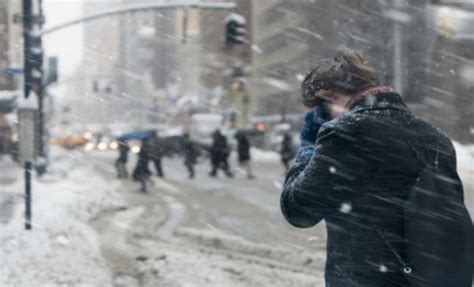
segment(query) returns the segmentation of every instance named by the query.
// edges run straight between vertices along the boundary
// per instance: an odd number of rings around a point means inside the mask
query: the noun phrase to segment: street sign
[[[32,205],[31,182],[32,164],[35,159],[36,152],[37,130],[37,122],[38,110],[37,95],[31,95],[35,92],[30,92],[29,98],[20,97],[18,102],[19,106],[18,111],[18,126],[19,148],[19,160],[24,164],[25,176],[25,229],[29,230],[32,229]]]
[[[37,129],[37,119],[38,113],[37,98],[36,96],[32,96],[33,92],[32,91],[30,95],[26,100],[22,97],[18,97],[18,127],[19,149],[19,158],[21,162],[34,162],[36,153],[35,151],[37,136],[36,137]]]
[[[6,74],[11,75],[23,74],[24,72],[25,71],[21,68],[14,68],[8,67],[10,68],[6,68],[5,71]]]

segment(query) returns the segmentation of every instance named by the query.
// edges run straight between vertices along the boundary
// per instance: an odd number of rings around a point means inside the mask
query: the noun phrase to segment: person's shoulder
[[[334,119],[323,124],[320,130],[318,138],[334,134],[341,135],[345,135],[356,134],[360,135],[367,131],[370,125],[370,119],[367,115],[358,113],[346,113]]]
[[[422,119],[415,115],[412,115],[411,123],[408,130],[411,134],[411,138],[418,138],[418,141],[423,142],[428,142],[437,147],[446,150],[450,150],[454,151],[454,146],[451,139],[446,132],[430,123]]]

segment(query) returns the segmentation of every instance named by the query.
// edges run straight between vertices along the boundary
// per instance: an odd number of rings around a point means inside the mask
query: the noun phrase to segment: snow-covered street
[[[215,179],[207,176],[209,167],[207,162],[200,164],[195,181],[188,179],[181,159],[167,159],[164,163],[166,180],[156,179],[152,190],[147,194],[139,193],[137,183],[125,182],[119,190],[128,206],[97,217],[93,224],[107,243],[110,238],[115,238],[113,245],[103,243],[105,254],[115,275],[114,282],[118,286],[129,286],[127,282],[134,282],[139,286],[156,286],[157,282],[162,286],[287,286],[293,285],[306,286],[322,286],[322,275],[324,255],[324,233],[322,227],[304,232],[291,228],[281,217],[278,203],[283,169],[277,161],[271,159],[257,163],[257,179],[249,181],[239,172],[234,180],[222,177]],[[106,154],[93,156],[98,171],[106,178],[114,179],[115,173],[110,168],[113,159]]]
[[[113,163],[116,154],[57,150],[52,174],[33,183],[33,232],[23,231],[22,180],[2,184],[2,191],[9,199],[1,204],[15,206],[15,213],[1,215],[5,227],[1,237],[2,243],[1,256],[6,269],[2,270],[2,286],[33,286],[65,286],[156,286],[157,282],[162,286],[291,286],[319,286],[322,282],[324,235],[322,227],[304,232],[292,228],[283,221],[278,204],[283,168],[271,158],[258,163],[256,167],[257,179],[250,181],[238,173],[235,179],[220,178],[214,179],[207,176],[208,162],[199,165],[197,180],[188,180],[181,159],[167,159],[164,163],[167,179],[156,179],[149,194],[139,192],[138,184],[116,179]]]
[[[99,152],[67,151],[54,149],[52,172],[33,184],[33,231],[23,231],[23,204],[21,171],[12,164],[2,170],[9,171],[10,179],[4,174],[0,187],[2,195],[0,219],[2,226],[0,255],[1,261],[0,286],[324,286],[323,273],[325,251],[325,233],[323,224],[309,230],[298,230],[289,226],[281,216],[279,205],[283,169],[275,156],[258,156],[254,165],[257,179],[248,180],[235,164],[236,178],[230,179],[223,177],[211,178],[207,175],[209,167],[208,162],[198,164],[197,179],[188,179],[181,158],[164,159],[165,179],[154,179],[152,189],[147,193],[140,192],[137,183],[117,179],[113,165],[115,152]],[[472,211],[474,187],[473,183],[472,150],[458,146],[460,170],[466,190],[466,199]]]

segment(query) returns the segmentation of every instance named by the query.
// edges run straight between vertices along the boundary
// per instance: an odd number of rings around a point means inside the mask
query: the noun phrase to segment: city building
[[[258,115],[280,114],[283,120],[287,114],[303,112],[299,92],[300,84],[306,73],[310,71],[314,63],[319,59],[333,56],[336,49],[342,46],[350,46],[367,50],[373,56],[381,53],[383,42],[372,39],[382,39],[384,29],[383,20],[376,8],[367,1],[298,1],[265,0],[254,1],[253,12],[254,23],[253,28],[253,81],[252,89],[258,98]]]
[[[0,90],[4,90],[10,88],[10,77],[7,72],[8,64],[8,57],[9,43],[8,22],[9,18],[8,15],[8,7],[1,7],[0,12]],[[9,3],[2,1],[0,5],[5,6]]]
[[[0,67],[1,71],[0,76],[0,90],[10,90],[19,89],[22,83],[22,79],[21,68],[23,64],[22,35],[22,28],[21,23],[15,23],[14,21],[15,15],[19,15],[21,12],[21,1],[9,0],[2,0],[0,4]]]
[[[81,102],[77,104],[82,106],[84,113],[89,114],[89,117],[99,123],[102,122],[118,120],[113,116],[122,108],[119,101],[117,101],[117,83],[116,72],[119,66],[119,16],[111,16],[85,23],[83,31],[84,44],[83,67],[80,72],[84,89]],[[85,1],[83,8],[84,15],[91,15],[95,13],[112,9],[121,4],[121,0],[109,0],[107,1]],[[97,109],[89,109],[92,104]]]
[[[251,93],[257,99],[257,115],[280,114],[283,122],[288,114],[305,112],[300,102],[299,87],[304,76],[318,59],[332,57],[338,47],[358,48],[366,51],[380,72],[380,84],[392,86],[405,97],[406,101],[416,113],[447,132],[454,138],[461,141],[474,141],[473,125],[474,121],[472,93],[472,86],[467,78],[472,78],[474,35],[472,21],[473,5],[461,5],[459,1],[432,1],[426,0],[408,1],[371,1],[367,0],[306,1],[261,0],[253,2],[253,45]]]

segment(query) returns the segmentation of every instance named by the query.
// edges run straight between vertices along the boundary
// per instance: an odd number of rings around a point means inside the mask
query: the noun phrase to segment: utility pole
[[[46,172],[47,164],[45,148],[45,128],[44,105],[45,86],[44,79],[44,71],[42,67],[39,68],[40,74],[39,87],[37,92],[38,96],[38,157],[41,161],[36,163],[36,171],[40,176]],[[38,0],[38,6],[39,19],[43,19],[38,22],[39,28],[42,29],[44,18],[43,9],[42,5],[44,0]],[[37,56],[41,58],[40,62],[43,63],[43,52],[42,37],[38,36],[36,40],[40,51],[42,52]]]
[[[30,52],[32,41],[32,31],[33,27],[32,14],[32,0],[23,0],[23,13],[22,18],[23,22],[24,52],[24,98],[28,98],[31,87],[31,61]]]
[[[32,0],[23,0],[23,13],[22,17],[23,21],[24,52],[24,98],[27,99],[29,95],[31,90],[32,78],[31,59],[31,55],[30,51],[31,49],[32,39],[31,34],[33,26],[32,11]],[[31,182],[32,162],[32,158],[27,158],[24,163],[25,189],[25,229],[30,230],[31,228]]]
[[[19,153],[20,159],[24,166],[25,188],[25,229],[29,230],[32,229],[32,210],[31,206],[32,196],[32,184],[31,180],[32,176],[33,163],[37,154],[38,144],[38,117],[37,113],[39,101],[35,97],[41,93],[43,77],[43,52],[41,44],[41,37],[34,35],[35,24],[43,25],[44,19],[43,14],[34,15],[34,11],[33,0],[22,0],[22,15],[16,15],[15,18],[20,19],[23,25],[24,49],[24,97],[18,101],[18,119]]]

